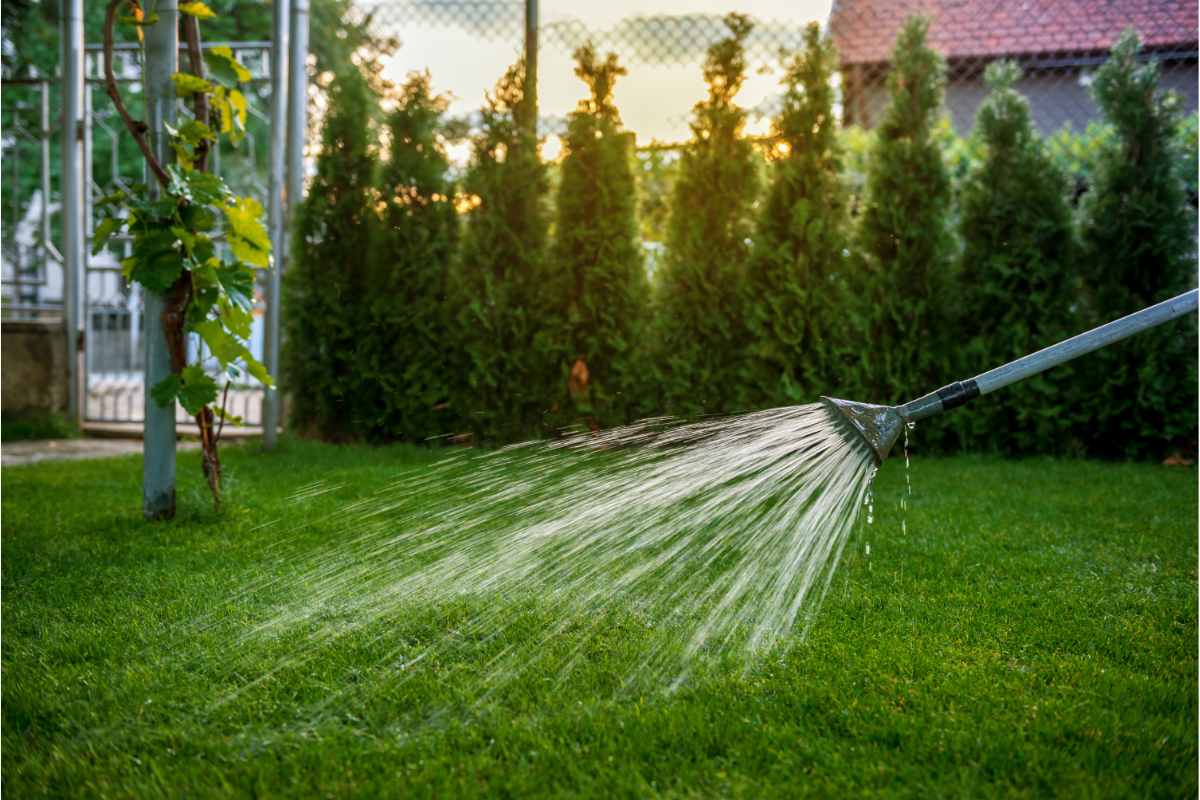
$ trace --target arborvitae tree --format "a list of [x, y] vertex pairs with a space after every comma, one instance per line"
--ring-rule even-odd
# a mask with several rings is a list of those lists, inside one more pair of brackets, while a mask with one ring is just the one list
[[951, 291], [953, 248], [948, 222], [951, 212], [951, 184], [935, 134], [943, 97], [944, 61], [926, 45], [927, 21], [916, 16], [907, 20], [899, 33], [888, 78], [891, 102], [875, 132], [875, 142], [868, 166], [865, 205], [859, 230], [859, 248], [864, 260], [856, 314], [861, 330], [857, 337], [866, 387], [873, 402], [903, 402], [950, 379], [952, 344], [948, 325], [957, 296]]
[[776, 155], [770, 189], [759, 221], [745, 282], [744, 316], [748, 329], [749, 402], [757, 407], [810, 401], [820, 394], [836, 391], [845, 393], [846, 377], [838, 368], [840, 350], [851, 345], [841, 330], [847, 271], [846, 246], [847, 190], [841, 178], [842, 154], [833, 109], [831, 78], [838, 65], [836, 50], [814, 22], [804, 32], [804, 48], [788, 64], [783, 82], [785, 88], [780, 115], [775, 121]]
[[[1168, 298], [1196, 285], [1196, 220], [1176, 164], [1179, 156], [1174, 136], [1180, 111], [1177, 97], [1158, 91], [1159, 69], [1154, 62], [1139, 62], [1139, 38], [1130, 30], [1119, 39], [1106, 63], [1097, 71], [1092, 87], [1093, 97], [1116, 132], [1116, 140], [1099, 161], [1092, 189], [1084, 196], [1081, 207], [1083, 256], [1081, 263], [1091, 324], [1099, 324]], [[1090, 451], [1100, 455], [1159, 456], [1172, 447], [1195, 448], [1197, 391], [1195, 316], [1189, 316], [1088, 356], [1080, 365], [1087, 391], [1083, 432]]]
[[524, 64], [511, 66], [487, 100], [464, 186], [470, 210], [466, 215], [462, 246], [452, 268], [448, 307], [453, 315], [451, 340], [457, 359], [451, 370], [452, 407], [478, 441], [499, 442], [539, 435], [555, 389], [558, 364], [539, 331], [560, 311], [549, 304], [546, 297], [547, 173], [526, 119]]
[[368, 327], [361, 340], [357, 364], [365, 414], [359, 422], [368, 438], [422, 441], [446, 431], [447, 419], [443, 412], [448, 396], [444, 302], [448, 268], [458, 240], [458, 217], [453, 203], [454, 189], [449, 174], [449, 162], [438, 137], [447, 103], [445, 97], [432, 95], [427, 74], [413, 73], [400, 89], [395, 110], [387, 117], [389, 158], [376, 179], [379, 203], [369, 253], [369, 283], [358, 312]]
[[[1027, 100], [1013, 88], [1021, 75], [1014, 63], [1002, 62], [989, 65], [984, 77], [991, 90], [977, 113], [972, 143], [983, 159], [972, 168], [962, 188], [961, 211], [961, 300], [956, 305], [961, 314], [962, 374], [974, 374], [1044, 347], [1077, 332], [1079, 322], [1073, 312], [1079, 297], [1068, 180], [1047, 151], [1032, 124]], [[1048, 375], [1026, 380], [1001, 394], [977, 400], [970, 412], [954, 419], [968, 443], [1016, 453], [1051, 452], [1068, 447], [1077, 392], [1069, 364]]]
[[751, 143], [743, 136], [747, 113], [733, 101], [746, 76], [745, 43], [753, 25], [745, 15], [730, 14], [724, 19], [731, 35], [710, 47], [703, 67], [709, 95], [693, 108], [692, 139], [682, 154], [674, 188], [663, 266], [655, 275], [658, 325], [657, 366], [662, 373], [666, 407], [674, 413], [686, 415], [736, 410], [745, 373], [742, 357], [746, 336], [741, 316], [739, 285], [744, 274], [753, 222], [751, 213], [759, 187], [757, 160]]
[[570, 411], [566, 419], [583, 420], [594, 426], [625, 422], [638, 409], [642, 368], [639, 363], [646, 316], [647, 281], [637, 232], [636, 193], [632, 168], [632, 135], [624, 132], [612, 95], [615, 79], [625, 73], [613, 53], [601, 62], [590, 44], [576, 50], [576, 73], [587, 85], [591, 93], [569, 116], [558, 196], [558, 213], [553, 256], [553, 303], [566, 311], [563, 329], [554, 342], [559, 351], [562, 409]]
[[288, 388], [291, 425], [301, 432], [334, 439], [354, 436], [363, 411], [357, 378], [356, 354], [362, 330], [360, 323], [368, 273], [369, 236], [375, 227], [375, 173], [378, 154], [377, 99], [362, 71], [347, 66], [328, 87], [329, 109], [324, 119], [315, 175], [295, 220], [293, 259], [283, 277], [285, 328], [281, 385]]

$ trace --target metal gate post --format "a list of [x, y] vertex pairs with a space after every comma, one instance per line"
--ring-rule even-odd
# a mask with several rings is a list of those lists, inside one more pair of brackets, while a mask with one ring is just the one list
[[[280, 280], [286, 246], [286, 229], [284, 217], [285, 167], [288, 100], [288, 47], [290, 14], [288, 0], [273, 0], [273, 33], [271, 55], [271, 115], [268, 221], [274, 258], [272, 267], [267, 277], [267, 303], [265, 325], [266, 365], [273, 378], [279, 381], [280, 353]], [[276, 443], [280, 414], [280, 397], [278, 388], [266, 387], [264, 391], [263, 428], [263, 444], [265, 449], [273, 449]]]
[[531, 128], [530, 134], [536, 139], [538, 126], [538, 56], [539, 0], [525, 0], [525, 75], [524, 98], [529, 107], [529, 124]]
[[[151, 397], [152, 388], [171, 373], [170, 357], [161, 318], [165, 303], [163, 296], [151, 291], [144, 291], [145, 332], [144, 399], [144, 423], [143, 512], [146, 519], [172, 519], [175, 514], [175, 467], [176, 444], [175, 403], [163, 409]], [[178, 70], [178, 0], [157, 0], [158, 21], [146, 28], [146, 56], [144, 75], [148, 125], [153, 152], [161, 164], [169, 163], [171, 154], [164, 125], [176, 121], [177, 103], [171, 75]], [[159, 188], [152, 175], [147, 181], [152, 198], [159, 196]]]
[[[63, 278], [63, 307], [65, 334], [67, 341], [68, 416], [77, 426], [83, 420], [84, 397], [80, 383], [79, 348], [82, 328], [81, 283], [84, 277], [84, 262], [83, 175], [82, 129], [84, 74], [83, 0], [62, 0], [62, 75], [63, 107], [61, 152], [62, 162]], [[50, 203], [47, 196], [43, 203]]]

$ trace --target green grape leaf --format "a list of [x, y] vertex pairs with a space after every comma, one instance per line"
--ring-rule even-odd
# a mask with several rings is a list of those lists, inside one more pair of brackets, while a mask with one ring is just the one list
[[247, 312], [253, 307], [254, 299], [254, 276], [252, 271], [238, 264], [223, 264], [216, 269], [216, 276], [230, 301]]
[[123, 221], [118, 218], [112, 217], [105, 217], [96, 228], [93, 235], [92, 251], [93, 255], [98, 254], [105, 246], [110, 237], [124, 225]]
[[250, 71], [237, 61], [230, 47], [212, 47], [204, 52], [204, 60], [215, 80], [226, 86], [233, 86], [239, 83], [249, 82], [252, 78]]
[[152, 291], [161, 293], [167, 291], [184, 271], [183, 256], [176, 248], [177, 237], [168, 229], [154, 228], [135, 238], [132, 256], [133, 264], [129, 277]]
[[218, 393], [217, 385], [214, 379], [205, 373], [200, 365], [192, 364], [185, 367], [180, 376], [182, 384], [178, 392], [178, 399], [180, 403], [189, 414], [194, 416], [200, 412], [203, 407], [215, 401]]
[[214, 357], [216, 357], [223, 367], [240, 359], [249, 350], [237, 338], [224, 328], [220, 321], [213, 319], [207, 319], [192, 326], [193, 330], [200, 335]]
[[174, 374], [170, 374], [152, 387], [151, 392], [151, 397], [159, 407], [166, 408], [171, 406], [178, 396], [181, 385], [180, 377]]
[[199, 19], [211, 19], [217, 15], [205, 3], [195, 0], [191, 2], [185, 2], [178, 5], [178, 12], [189, 15]]
[[173, 134], [186, 143], [193, 145], [205, 140], [212, 141], [216, 141], [216, 134], [208, 125], [198, 120], [190, 119]]
[[194, 202], [207, 205], [228, 200], [233, 195], [221, 176], [215, 174], [193, 170], [187, 173], [186, 178], [190, 194]]
[[243, 425], [244, 421], [242, 417], [234, 414], [220, 407], [214, 407], [214, 412], [216, 416], [231, 424], [239, 426]]
[[223, 207], [229, 226], [228, 242], [235, 257], [250, 265], [265, 268], [269, 265], [270, 241], [262, 222], [263, 208], [255, 198], [241, 197], [235, 203], [227, 204]]
[[187, 97], [199, 93], [211, 92], [214, 86], [208, 81], [197, 76], [181, 72], [176, 72], [170, 77], [175, 84], [177, 97]]
[[235, 335], [243, 339], [248, 339], [251, 335], [253, 320], [252, 311], [233, 302], [227, 297], [221, 297], [218, 304], [220, 318], [227, 328]]

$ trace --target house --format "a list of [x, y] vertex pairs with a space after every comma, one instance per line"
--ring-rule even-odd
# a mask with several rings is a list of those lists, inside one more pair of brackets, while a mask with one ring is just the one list
[[1145, 54], [1161, 63], [1161, 87], [1177, 91], [1189, 113], [1197, 110], [1197, 3], [1193, 0], [834, 0], [828, 27], [841, 56], [844, 122], [869, 126], [877, 122], [887, 103], [886, 75], [897, 32], [907, 17], [920, 14], [930, 19], [929, 44], [947, 60], [947, 79], [945, 104], [955, 129], [962, 135], [971, 130], [977, 108], [987, 92], [982, 76], [989, 61], [1012, 59], [1022, 67], [1025, 76], [1018, 87], [1029, 100], [1035, 123], [1044, 134], [1054, 133], [1066, 124], [1079, 131], [1099, 114], [1088, 90], [1091, 77], [1123, 30], [1132, 27], [1140, 34]]

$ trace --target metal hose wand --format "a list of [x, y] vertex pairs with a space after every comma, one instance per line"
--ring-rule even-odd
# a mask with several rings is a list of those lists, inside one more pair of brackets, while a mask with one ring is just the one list
[[988, 394], [1011, 384], [1196, 310], [1200, 290], [1193, 290], [1103, 325], [963, 381], [955, 382], [900, 406], [882, 406], [826, 397], [820, 399], [842, 414], [855, 432], [863, 437], [881, 462], [886, 458], [905, 424], [926, 418], [961, 405], [978, 396]]

